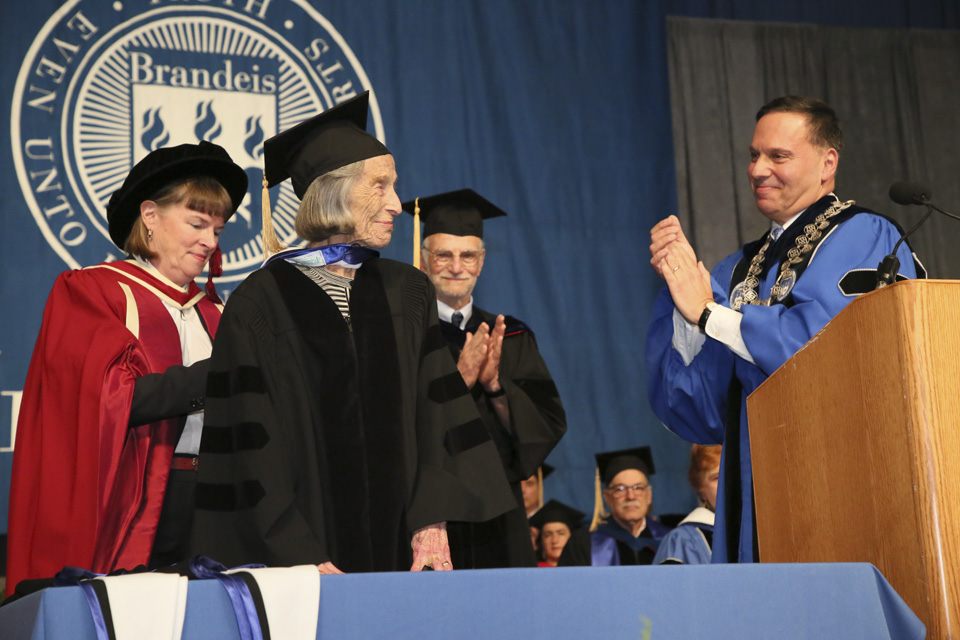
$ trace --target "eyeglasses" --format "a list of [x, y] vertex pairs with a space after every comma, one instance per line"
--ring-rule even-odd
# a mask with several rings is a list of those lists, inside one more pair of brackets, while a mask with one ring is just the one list
[[635, 493], [639, 493], [644, 491], [649, 488], [649, 484], [640, 483], [632, 485], [625, 485], [621, 484], [610, 486], [607, 490], [611, 492], [617, 498], [625, 496], [628, 490], [632, 490]]
[[432, 262], [439, 267], [445, 267], [451, 263], [455, 257], [459, 257], [460, 262], [465, 266], [471, 268], [477, 265], [482, 255], [482, 251], [466, 251], [455, 254], [450, 251], [443, 250], [435, 252], [425, 248], [423, 250], [433, 255]]

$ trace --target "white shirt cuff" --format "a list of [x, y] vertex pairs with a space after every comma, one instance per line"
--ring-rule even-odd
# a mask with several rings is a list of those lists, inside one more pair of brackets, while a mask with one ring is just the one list
[[742, 314], [729, 308], [715, 304], [712, 308], [706, 327], [706, 335], [724, 344], [736, 355], [753, 364], [756, 364], [743, 339], [741, 331]]

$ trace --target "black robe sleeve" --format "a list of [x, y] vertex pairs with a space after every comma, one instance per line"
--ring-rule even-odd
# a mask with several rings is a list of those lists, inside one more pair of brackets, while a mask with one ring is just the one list
[[[556, 386], [539, 351], [533, 334], [528, 329], [519, 334], [505, 337], [501, 354], [500, 381], [506, 392], [510, 410], [511, 426], [509, 436], [512, 441], [515, 454], [506, 466], [509, 482], [516, 483], [533, 475], [565, 433], [567, 428], [565, 414]], [[489, 399], [484, 398], [489, 412], [494, 413]]]
[[316, 442], [309, 402], [312, 391], [303, 384], [309, 375], [301, 361], [295, 328], [268, 272], [253, 273], [232, 295], [222, 317], [211, 357], [197, 491], [197, 500], [191, 544], [193, 553], [206, 555], [229, 566], [258, 562], [273, 566], [322, 563], [331, 560], [325, 534], [322, 488], [329, 484], [316, 460]]
[[171, 366], [161, 373], [146, 374], [136, 379], [132, 398], [129, 425], [134, 427], [169, 418], [185, 415], [204, 408], [205, 400], [205, 388], [209, 365], [209, 359], [203, 359], [189, 366], [177, 365]]
[[[501, 353], [499, 380], [505, 391], [510, 413], [510, 429], [504, 427], [499, 420], [491, 400], [484, 395], [482, 385], [476, 384], [471, 391], [484, 422], [496, 443], [509, 482], [514, 485], [533, 475], [565, 433], [567, 428], [565, 413], [556, 386], [538, 349], [534, 334], [522, 322], [507, 316], [507, 329]], [[446, 322], [444, 326], [450, 350], [455, 360], [460, 356], [464, 333]], [[484, 321], [492, 329], [497, 316], [475, 306], [467, 331], [472, 332]]]
[[508, 484], [495, 445], [477, 412], [476, 406], [461, 377], [440, 330], [433, 286], [423, 274], [402, 264], [402, 283], [399, 287], [393, 284], [397, 271], [384, 269], [384, 278], [388, 291], [399, 291], [404, 299], [404, 326], [398, 325], [397, 336], [422, 336], [411, 343], [408, 338], [400, 340], [401, 355], [417, 361], [415, 400], [416, 451], [409, 460], [409, 467], [415, 469], [414, 482], [407, 520], [411, 532], [426, 525], [453, 520], [472, 522], [487, 521], [517, 506]]
[[[429, 280], [411, 266], [378, 259], [360, 268], [352, 287], [351, 310], [358, 313], [349, 330], [331, 300], [306, 277], [282, 262], [252, 274], [231, 296], [220, 323], [211, 358], [191, 550], [230, 565], [258, 562], [274, 566], [331, 562], [345, 570], [383, 570], [408, 568], [409, 531], [449, 519], [476, 521], [491, 519], [515, 505], [496, 451], [441, 337]], [[398, 553], [384, 560], [362, 529], [381, 515], [386, 492], [398, 492], [407, 531], [385, 532], [379, 527], [370, 532], [392, 538]], [[380, 465], [392, 463], [389, 475], [372, 466], [369, 489], [363, 487], [365, 471], [352, 481], [330, 476], [342, 455]], [[402, 435], [392, 460], [383, 457], [383, 441], [374, 435], [392, 414]], [[360, 395], [339, 396], [330, 392], [344, 376], [360, 375]], [[393, 336], [387, 341], [377, 318], [393, 324]], [[371, 403], [370, 384], [377, 379], [383, 384]], [[402, 487], [384, 486], [384, 477], [401, 479]], [[363, 428], [367, 440], [351, 437]], [[349, 441], [360, 446], [340, 453]], [[344, 502], [347, 493], [359, 499]]]

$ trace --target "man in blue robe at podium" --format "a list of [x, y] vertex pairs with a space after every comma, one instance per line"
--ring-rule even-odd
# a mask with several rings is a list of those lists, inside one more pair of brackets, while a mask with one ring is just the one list
[[[746, 397], [858, 295], [875, 288], [877, 265], [893, 250], [902, 233], [895, 222], [834, 195], [835, 178], [844, 140], [837, 116], [830, 106], [814, 98], [787, 96], [773, 100], [760, 109], [750, 151], [748, 175], [758, 209], [770, 220], [770, 231], [723, 260], [710, 273], [698, 259], [674, 215], [658, 223], [651, 231], [651, 266], [667, 282], [654, 305], [646, 342], [648, 395], [655, 414], [676, 434], [698, 444], [724, 444], [717, 504], [713, 562], [757, 561]], [[896, 279], [913, 278], [922, 270], [905, 242], [896, 253], [902, 265]]]

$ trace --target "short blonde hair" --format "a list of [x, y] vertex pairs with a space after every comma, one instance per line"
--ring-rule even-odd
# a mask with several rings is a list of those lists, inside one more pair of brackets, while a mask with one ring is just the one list
[[297, 236], [309, 242], [324, 241], [332, 236], [354, 233], [355, 226], [349, 200], [351, 192], [362, 174], [366, 160], [361, 160], [328, 172], [315, 179], [308, 188], [302, 200], [296, 216], [295, 229]]
[[[171, 206], [184, 205], [189, 209], [226, 220], [233, 212], [232, 200], [224, 185], [210, 177], [198, 177], [172, 182], [147, 199], [156, 203], [159, 215], [165, 215], [165, 210]], [[154, 259], [157, 254], [150, 249], [148, 230], [141, 216], [136, 219], [124, 245], [124, 251], [129, 254], [147, 260]]]

